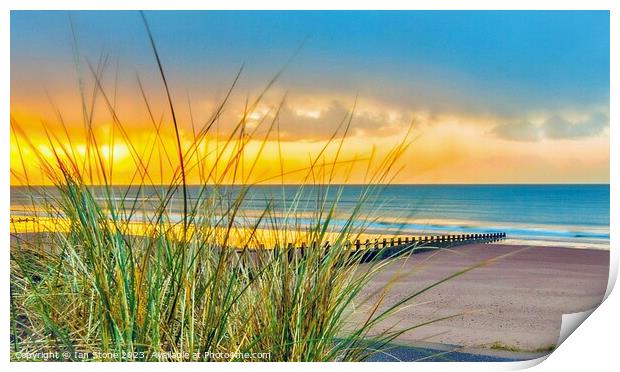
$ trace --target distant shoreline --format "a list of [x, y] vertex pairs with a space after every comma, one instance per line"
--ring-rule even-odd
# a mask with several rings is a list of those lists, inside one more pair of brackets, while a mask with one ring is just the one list
[[[366, 228], [360, 236], [361, 240], [370, 239], [370, 240], [397, 237], [401, 237], [441, 235], [456, 235], [474, 233], [507, 232], [507, 238], [497, 244], [520, 245], [534, 245], [550, 247], [560, 247], [578, 249], [610, 250], [609, 238], [589, 239], [582, 238], [560, 237], [547, 238], [538, 236], [534, 236], [530, 238], [512, 235], [510, 228], [501, 227], [493, 228], [485, 228], [481, 226], [472, 230], [454, 229], [438, 229], [434, 228], [403, 231], [387, 228], [376, 227], [374, 223]], [[34, 233], [35, 219], [25, 214], [12, 215], [11, 226], [11, 234]], [[42, 218], [44, 228], [54, 228], [55, 223], [50, 219]], [[137, 221], [132, 223], [139, 227], [140, 223]], [[271, 229], [258, 229], [266, 231]]]
[[[410, 185], [392, 184], [380, 186], [368, 196], [355, 219], [368, 235], [384, 237], [460, 234], [481, 234], [501, 231], [520, 244], [557, 245], [578, 248], [609, 249], [609, 215], [610, 211], [609, 184], [526, 184]], [[270, 217], [279, 227], [290, 223], [288, 211], [295, 204], [295, 223], [301, 226], [313, 224], [318, 203], [333, 204], [336, 208], [330, 219], [330, 228], [339, 229], [346, 225], [366, 186], [362, 185], [263, 185], [253, 186], [245, 196], [240, 211], [248, 225], [256, 222], [267, 208], [273, 211]], [[123, 186], [112, 186], [112, 195], [102, 194], [93, 186], [93, 199], [102, 203], [113, 202], [121, 206], [127, 199], [139, 204], [137, 213], [132, 214], [132, 222], [139, 222], [139, 218], [149, 218], [158, 203], [158, 186], [146, 186], [140, 190]], [[56, 192], [53, 188], [45, 188], [38, 191], [20, 187], [11, 187], [11, 214], [17, 217], [32, 214], [44, 201], [46, 195], [54, 196]], [[176, 194], [166, 202], [166, 216], [172, 223], [182, 220], [183, 206], [181, 194]], [[197, 205], [209, 192], [200, 192], [200, 186], [188, 186], [188, 200]], [[237, 197], [239, 187], [224, 186], [217, 186], [222, 201]], [[211, 214], [226, 213], [225, 209]]]

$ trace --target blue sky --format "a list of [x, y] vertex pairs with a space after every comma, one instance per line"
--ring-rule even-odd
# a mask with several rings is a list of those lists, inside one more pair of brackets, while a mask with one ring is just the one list
[[[205, 12], [146, 12], [165, 61], [171, 70], [183, 69], [189, 74], [206, 68], [229, 73], [245, 61], [250, 70], [261, 74], [276, 71], [305, 39], [305, 44], [289, 74], [300, 76], [300, 85], [318, 75], [330, 81], [336, 76], [342, 76], [339, 83], [346, 87], [364, 89], [350, 82], [368, 74], [374, 76], [383, 75], [386, 82], [403, 85], [420, 81], [441, 85], [443, 80], [459, 81], [459, 89], [506, 91], [510, 98], [535, 106], [543, 99], [553, 103], [581, 103], [606, 101], [609, 96], [609, 17], [607, 11], [571, 12], [566, 11], [534, 12], [524, 11], [414, 12]], [[107, 49], [136, 65], [151, 63], [152, 58], [138, 12], [72, 12], [82, 52], [93, 57]], [[33, 55], [52, 61], [63, 61], [71, 56], [68, 11], [52, 12], [13, 12], [11, 19], [12, 62], [19, 62]]]

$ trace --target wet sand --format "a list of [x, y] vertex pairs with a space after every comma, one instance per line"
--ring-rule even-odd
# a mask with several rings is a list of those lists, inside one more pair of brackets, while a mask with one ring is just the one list
[[[401, 329], [439, 318], [457, 314], [461, 315], [416, 329], [399, 336], [394, 342], [405, 345], [424, 345], [437, 343], [464, 346], [463, 350], [480, 351], [490, 350], [496, 354], [507, 354], [502, 349], [540, 352], [556, 345], [559, 336], [562, 314], [584, 311], [598, 305], [601, 301], [607, 285], [609, 262], [609, 251], [600, 250], [492, 244], [471, 244], [448, 250], [420, 253], [387, 266], [365, 289], [361, 297], [365, 298], [378, 289], [383, 287], [396, 275], [401, 275], [388, 294], [382, 307], [386, 307], [402, 298], [451, 274], [491, 258], [509, 254], [440, 285], [421, 295], [411, 302], [412, 306], [405, 308], [378, 326], [384, 329], [397, 323], [397, 328]], [[368, 310], [368, 306], [362, 306], [353, 314], [353, 319], [360, 319]]]

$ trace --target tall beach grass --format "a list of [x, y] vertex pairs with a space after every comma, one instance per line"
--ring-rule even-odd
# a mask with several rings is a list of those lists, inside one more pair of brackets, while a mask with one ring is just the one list
[[[253, 187], [261, 182], [252, 176], [268, 139], [278, 138], [278, 116], [284, 100], [272, 109], [273, 116], [250, 129], [247, 118], [277, 81], [278, 74], [254, 100], [249, 100], [237, 123], [216, 148], [207, 146], [240, 76], [241, 70], [213, 114], [192, 132], [194, 137], [183, 141], [179, 128], [187, 123], [178, 122], [163, 65], [145, 19], [147, 31], [167, 99], [168, 120], [155, 120], [154, 109], [138, 79], [144, 106], [149, 114], [155, 139], [146, 147], [134, 143], [113, 103], [112, 88], [102, 82], [108, 59], [102, 58], [97, 65], [88, 64], [88, 75], [93, 80], [92, 94], [87, 94], [85, 84], [80, 83], [80, 90], [85, 150], [79, 153], [73, 143], [76, 131], [65, 124], [59, 111], [63, 131], [46, 132], [46, 154], [21, 122], [10, 120], [23, 168], [12, 169], [13, 177], [24, 184], [32, 198], [32, 217], [50, 221], [38, 234], [20, 233], [14, 225], [11, 240], [11, 343], [13, 358], [17, 353], [58, 351], [60, 360], [219, 361], [315, 361], [362, 360], [409, 329], [375, 330], [375, 326], [435, 284], [409, 295], [393, 305], [381, 307], [384, 294], [374, 294], [372, 303], [363, 303], [358, 294], [380, 269], [396, 258], [361, 263], [364, 254], [352, 250], [349, 243], [361, 235], [373, 216], [361, 212], [371, 210], [374, 197], [398, 172], [397, 162], [410, 143], [409, 134], [383, 158], [343, 159], [341, 150], [353, 121], [353, 109], [336, 128], [324, 148], [312, 156], [307, 168], [295, 170], [302, 176], [294, 198], [278, 200], [285, 208], [266, 207], [249, 219], [243, 206]], [[93, 117], [95, 102], [104, 103], [114, 131], [109, 149], [119, 140], [127, 146], [134, 172], [130, 186], [114, 184], [114, 161], [105, 153]], [[367, 162], [367, 181], [354, 208], [347, 209], [346, 224], [335, 226], [332, 222], [339, 209], [338, 198], [326, 198], [328, 192], [339, 194], [343, 188], [333, 183], [335, 177], [359, 162]], [[310, 187], [322, 190], [314, 196], [311, 218], [301, 218], [300, 206]], [[30, 183], [28, 172], [35, 163], [53, 188], [38, 187]], [[352, 331], [345, 327], [351, 313], [363, 305], [370, 312]], [[173, 126], [175, 143], [171, 152], [160, 132], [165, 125]], [[153, 167], [164, 168], [164, 159], [172, 171], [164, 183], [152, 174]], [[253, 140], [261, 144], [247, 167], [246, 146]]]

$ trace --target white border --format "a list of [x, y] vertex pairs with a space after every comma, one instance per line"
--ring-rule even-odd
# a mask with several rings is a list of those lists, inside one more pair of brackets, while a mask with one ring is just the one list
[[[617, 365], [617, 336], [619, 329], [620, 299], [618, 294], [610, 294], [618, 272], [618, 248], [616, 243], [618, 234], [618, 207], [620, 200], [618, 194], [618, 109], [612, 103], [610, 107], [611, 185], [611, 253], [612, 261], [606, 301], [585, 321], [586, 325], [578, 328], [546, 361], [538, 366], [538, 370], [610, 370], [609, 366]], [[72, 0], [60, 0], [52, 2], [48, 0], [3, 0], [0, 4], [0, 36], [2, 51], [0, 81], [2, 88], [0, 110], [4, 123], [0, 136], [1, 172], [7, 179], [0, 185], [2, 193], [0, 199], [4, 213], [4, 222], [9, 220], [9, 182], [10, 147], [9, 143], [10, 83], [9, 48], [10, 38], [10, 10], [27, 9], [231, 9], [290, 9], [291, 2], [274, 0], [242, 1], [237, 0], [201, 2], [186, 0], [165, 1], [159, 0], [133, 0], [113, 1], [92, 0], [87, 2]], [[404, 1], [386, 0], [378, 1], [358, 0], [354, 4], [357, 9], [440, 9], [603, 9], [611, 10], [611, 49], [610, 102], [618, 102], [619, 75], [613, 66], [619, 66], [618, 51], [619, 20], [617, 3], [610, 0], [571, 1], [541, 0], [501, 1], [464, 1], [448, 0], [426, 1]], [[243, 366], [258, 370], [272, 369], [275, 365], [266, 363], [249, 366], [236, 364], [153, 364], [149, 363], [129, 364], [88, 364], [78, 363], [28, 364], [12, 363], [10, 367], [19, 370], [33, 370], [41, 367], [53, 370], [72, 370], [112, 368], [138, 370], [172, 368], [229, 369]], [[419, 363], [412, 365], [405, 363], [391, 363], [389, 369], [441, 370], [509, 370], [527, 368], [539, 362], [512, 363]], [[4, 275], [1, 285], [3, 295], [0, 319], [3, 330], [9, 330], [9, 234], [0, 234], [3, 243], [0, 249], [2, 270]], [[353, 3], [339, 0], [295, 0], [296, 9], [348, 9]], [[320, 368], [330, 370], [340, 370], [344, 365], [337, 363], [318, 364], [278, 363], [277, 368], [301, 370]], [[350, 367], [359, 370], [375, 370], [378, 366], [373, 363], [358, 363]], [[8, 364], [10, 343], [6, 338], [2, 348], [1, 359]]]

